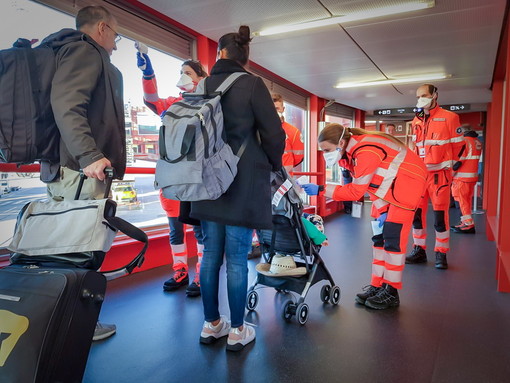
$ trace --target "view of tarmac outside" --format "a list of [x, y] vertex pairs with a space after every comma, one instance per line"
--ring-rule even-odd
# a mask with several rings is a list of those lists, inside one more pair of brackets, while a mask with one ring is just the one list
[[[158, 135], [161, 119], [143, 104], [142, 73], [137, 66], [135, 41], [123, 35], [111, 57], [112, 63], [122, 72], [124, 83], [124, 109], [125, 113], [128, 166], [154, 168], [159, 155]], [[0, 49], [9, 49], [18, 38], [35, 39], [40, 40], [32, 46], [37, 46], [45, 37], [63, 28], [75, 28], [75, 21], [74, 17], [40, 4], [25, 0], [11, 0], [2, 5], [0, 21], [3, 27], [0, 37]], [[159, 201], [159, 191], [154, 189], [154, 174], [126, 174], [123, 180], [113, 184], [112, 197], [118, 204], [117, 215], [142, 228], [160, 225], [167, 226], [168, 221]], [[8, 245], [13, 234], [17, 215], [25, 204], [32, 201], [46, 199], [46, 185], [40, 181], [38, 173], [0, 173], [0, 247]], [[184, 59], [174, 57], [149, 46], [149, 55], [156, 75], [160, 97], [178, 96], [179, 90], [175, 85], [180, 77], [181, 66]], [[307, 152], [307, 111], [285, 102], [285, 119], [301, 131], [305, 142], [305, 152]]]

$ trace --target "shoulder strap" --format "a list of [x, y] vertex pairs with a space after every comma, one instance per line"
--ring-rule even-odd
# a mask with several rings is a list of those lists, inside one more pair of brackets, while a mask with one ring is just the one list
[[109, 280], [131, 273], [135, 267], [140, 267], [143, 263], [145, 259], [145, 255], [149, 242], [147, 235], [144, 231], [121, 218], [117, 217], [110, 217], [106, 219], [110, 225], [116, 229], [127, 235], [131, 238], [143, 243], [145, 244], [136, 257], [128, 264], [122, 267], [113, 270], [101, 271], [102, 274]]
[[218, 87], [215, 92], [217, 92], [223, 94], [227, 92], [230, 88], [237, 80], [240, 77], [249, 74], [246, 72], [237, 72], [230, 74]]

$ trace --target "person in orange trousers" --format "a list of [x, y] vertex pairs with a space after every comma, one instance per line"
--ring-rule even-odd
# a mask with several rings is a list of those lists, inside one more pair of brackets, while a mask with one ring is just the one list
[[[200, 285], [200, 268], [203, 251], [203, 237], [200, 225], [193, 226], [194, 231], [197, 242], [197, 260], [195, 276], [192, 282], [188, 285], [189, 280], [188, 271], [188, 256], [187, 251], [189, 247], [185, 242], [186, 234], [185, 230], [186, 226], [178, 219], [180, 211], [180, 202], [165, 198], [160, 189], [160, 202], [168, 217], [170, 231], [169, 236], [173, 259], [173, 267], [174, 273], [172, 277], [164, 282], [163, 289], [167, 291], [173, 291], [187, 284], [186, 293], [188, 297], [201, 296]], [[174, 103], [182, 100], [182, 95], [175, 97], [159, 98], [157, 81], [148, 53], [148, 48], [141, 43], [137, 43], [137, 65], [143, 74], [142, 83], [144, 94], [144, 102], [156, 115], [161, 115]], [[181, 67], [181, 76], [176, 86], [183, 92], [193, 92], [201, 80], [208, 76], [200, 61], [190, 60], [185, 60]]]
[[472, 201], [474, 192], [474, 188], [478, 179], [478, 165], [482, 150], [482, 143], [477, 139], [478, 135], [469, 125], [463, 125], [464, 135], [464, 146], [459, 161], [455, 163], [453, 167], [454, 173], [452, 185], [452, 194], [454, 198], [459, 204], [462, 216], [460, 224], [450, 228], [454, 233], [474, 234], [476, 232], [474, 222], [472, 216]]
[[400, 302], [398, 290], [402, 288], [402, 276], [405, 264], [405, 252], [415, 210], [422, 198], [426, 185], [427, 171], [423, 161], [400, 141], [392, 136], [381, 132], [371, 132], [357, 128], [346, 128], [339, 124], [328, 124], [319, 135], [318, 140], [327, 166], [331, 167], [338, 162], [340, 166], [350, 170], [353, 176], [353, 182], [344, 186], [307, 184], [301, 186], [309, 196], [322, 193], [336, 201], [357, 200], [368, 191], [372, 203], [372, 216], [376, 219], [372, 223], [374, 233], [373, 240], [373, 256], [371, 284], [355, 297], [357, 302], [373, 309], [385, 309], [399, 306]]
[[174, 274], [171, 278], [164, 282], [163, 289], [166, 291], [173, 291], [187, 284], [186, 295], [190, 297], [200, 296], [200, 269], [204, 247], [201, 226], [193, 226], [197, 249], [197, 261], [195, 269], [195, 275], [193, 281], [188, 285], [189, 279], [188, 256], [189, 245], [186, 234], [186, 225], [179, 221], [180, 206], [180, 202], [175, 200], [165, 198], [160, 189], [160, 202], [167, 215], [170, 229], [169, 237], [172, 253]]
[[447, 254], [449, 250], [449, 238], [450, 234], [449, 225], [450, 192], [453, 175], [452, 165], [458, 161], [463, 144], [462, 130], [460, 126], [459, 116], [453, 112], [442, 109], [437, 102], [438, 94], [437, 88], [431, 84], [424, 84], [418, 88], [416, 93], [418, 110], [412, 122], [412, 126], [415, 142], [415, 151], [426, 165], [428, 172], [428, 180], [426, 193], [416, 211], [413, 223], [413, 233], [414, 247], [410, 255], [406, 257], [406, 263], [414, 264], [427, 262], [426, 250], [427, 223], [426, 219], [429, 199], [431, 200], [434, 216], [435, 240], [435, 268], [440, 269], [448, 269]]

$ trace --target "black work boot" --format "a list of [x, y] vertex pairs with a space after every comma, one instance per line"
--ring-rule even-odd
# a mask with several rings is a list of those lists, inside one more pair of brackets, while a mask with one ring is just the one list
[[425, 250], [420, 246], [416, 245], [415, 245], [410, 255], [406, 257], [405, 262], [407, 264], [412, 264], [423, 263], [427, 262], [427, 258]]
[[436, 256], [435, 267], [438, 269], [447, 269], [448, 267], [448, 265], [446, 257], [446, 253], [436, 251]]
[[400, 303], [399, 298], [398, 290], [392, 286], [388, 284], [383, 284], [383, 288], [380, 288], [376, 295], [369, 298], [365, 302], [365, 306], [369, 307], [369, 308], [381, 310], [386, 309], [393, 307], [398, 307]]
[[361, 293], [356, 294], [356, 296], [355, 301], [360, 304], [365, 304], [365, 301], [369, 298], [375, 296], [380, 289], [382, 289], [382, 287], [376, 287], [372, 285], [368, 285], [368, 286], [363, 287], [363, 292]]

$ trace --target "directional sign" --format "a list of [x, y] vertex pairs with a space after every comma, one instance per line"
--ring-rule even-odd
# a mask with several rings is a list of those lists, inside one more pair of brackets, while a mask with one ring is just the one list
[[470, 104], [454, 104], [450, 105], [442, 105], [441, 107], [444, 109], [449, 110], [454, 112], [459, 111], [463, 111], [470, 110]]
[[[390, 116], [406, 114], [414, 114], [417, 110], [416, 106], [411, 108], [407, 107], [407, 108], [391, 108], [386, 109], [374, 110], [373, 114], [379, 116]], [[470, 104], [453, 104], [449, 105], [441, 105], [441, 108], [455, 112], [461, 111], [465, 111], [470, 110]]]

